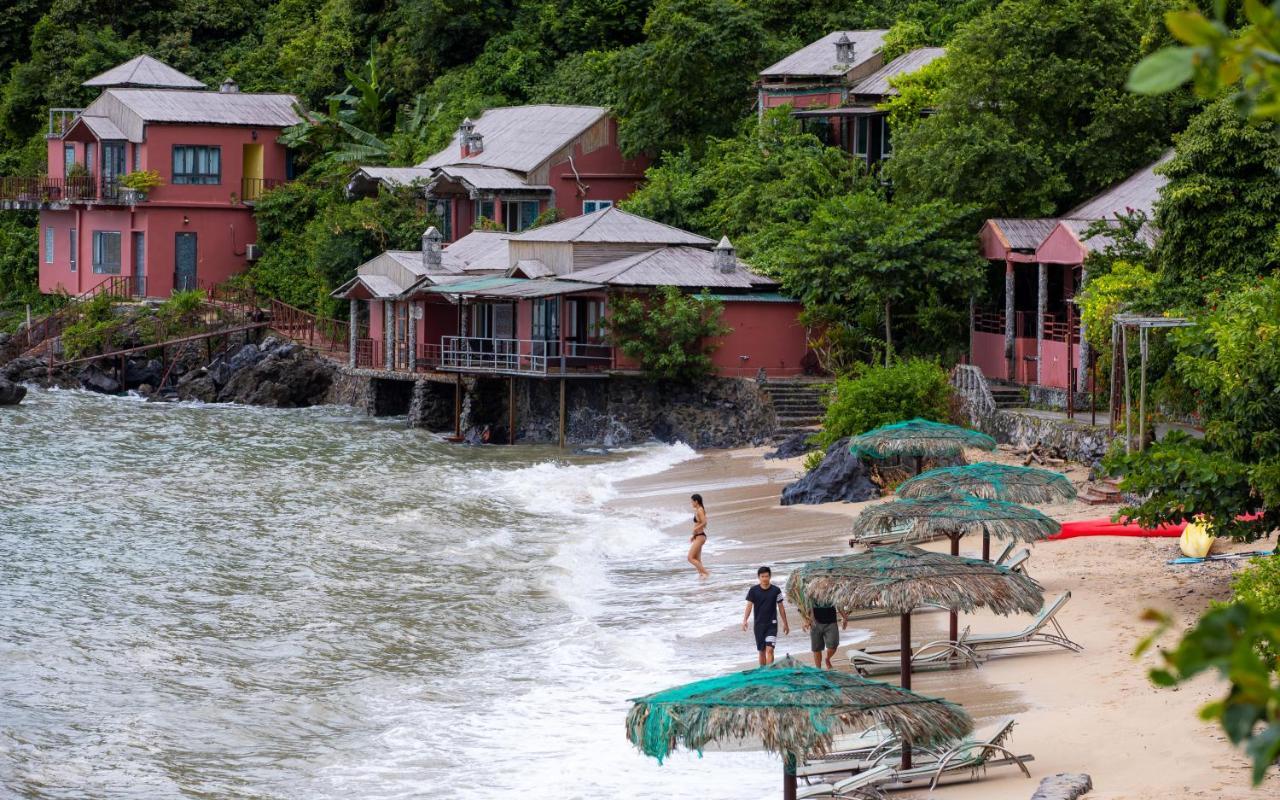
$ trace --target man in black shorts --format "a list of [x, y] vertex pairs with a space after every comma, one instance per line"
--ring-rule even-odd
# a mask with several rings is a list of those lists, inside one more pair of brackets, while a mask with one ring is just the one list
[[742, 623], [742, 630], [747, 630], [748, 621], [754, 610], [754, 630], [760, 665], [773, 664], [778, 628], [778, 621], [780, 616], [784, 635], [789, 635], [789, 624], [786, 617], [781, 589], [771, 584], [771, 571], [769, 567], [763, 566], [758, 569], [758, 585], [750, 587], [746, 597], [747, 602]]
[[841, 627], [847, 627], [847, 617], [842, 611], [839, 615], [842, 623], [837, 628], [837, 610], [831, 606], [815, 606], [812, 610], [812, 619], [801, 610], [804, 629], [810, 631], [812, 653], [816, 667], [823, 668], [823, 652], [825, 647], [825, 668], [833, 669], [832, 659], [839, 645]]

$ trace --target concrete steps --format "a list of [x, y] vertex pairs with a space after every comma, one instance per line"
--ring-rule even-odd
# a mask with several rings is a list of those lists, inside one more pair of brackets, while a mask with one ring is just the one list
[[1029, 394], [1026, 387], [1012, 384], [1003, 384], [991, 382], [989, 386], [992, 396], [998, 409], [1021, 407], [1025, 407], [1029, 401]]
[[812, 431], [820, 424], [825, 412], [823, 402], [832, 387], [832, 383], [817, 381], [770, 381], [762, 385], [772, 400], [777, 417], [778, 426], [774, 434], [774, 440], [779, 441], [802, 431]]

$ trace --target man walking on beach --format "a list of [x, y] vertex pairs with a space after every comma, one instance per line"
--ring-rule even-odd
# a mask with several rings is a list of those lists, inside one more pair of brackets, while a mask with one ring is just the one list
[[771, 568], [762, 565], [757, 572], [758, 584], [750, 588], [746, 597], [747, 602], [742, 622], [742, 630], [747, 630], [748, 621], [754, 610], [754, 630], [760, 665], [773, 664], [778, 630], [778, 621], [781, 617], [783, 635], [789, 635], [789, 624], [787, 620], [781, 590], [771, 584]]
[[823, 651], [825, 647], [825, 668], [833, 669], [832, 659], [839, 645], [840, 629], [847, 626], [847, 616], [843, 613], [839, 614], [841, 621], [840, 627], [836, 625], [837, 611], [833, 606], [815, 606], [812, 610], [812, 620], [802, 612], [803, 626], [805, 630], [810, 632], [812, 653], [816, 667], [823, 668]]

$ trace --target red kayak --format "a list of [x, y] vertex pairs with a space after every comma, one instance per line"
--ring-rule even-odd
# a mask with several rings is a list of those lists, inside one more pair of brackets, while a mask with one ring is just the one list
[[1059, 533], [1049, 537], [1048, 540], [1055, 540], [1089, 536], [1163, 537], [1180, 537], [1186, 527], [1186, 523], [1160, 525], [1155, 528], [1143, 528], [1137, 523], [1118, 523], [1106, 518], [1063, 522]]

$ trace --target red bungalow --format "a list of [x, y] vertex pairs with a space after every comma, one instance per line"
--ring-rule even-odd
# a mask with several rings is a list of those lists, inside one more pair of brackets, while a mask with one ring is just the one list
[[512, 233], [523, 231], [542, 215], [553, 209], [562, 220], [613, 206], [633, 193], [642, 181], [649, 162], [645, 157], [624, 158], [617, 144], [617, 122], [605, 108], [591, 106], [533, 105], [489, 109], [475, 119], [463, 120], [452, 144], [414, 167], [361, 167], [352, 177], [347, 191], [352, 195], [369, 195], [380, 187], [420, 186], [431, 208], [442, 222], [443, 241], [452, 242], [465, 237], [482, 218]]
[[[114, 276], [128, 276], [137, 296], [168, 297], [173, 291], [215, 284], [243, 270], [256, 254], [256, 228], [252, 205], [263, 190], [286, 179], [289, 155], [278, 139], [281, 130], [297, 122], [293, 95], [241, 93], [230, 79], [216, 91], [145, 54], [83, 83], [105, 91], [85, 109], [50, 109], [46, 176], [0, 179], [0, 206], [11, 209], [40, 209], [39, 284], [41, 291], [79, 294]], [[127, 174], [147, 170], [159, 173], [161, 185], [146, 192], [133, 191], [121, 184]]]
[[904, 54], [886, 64], [880, 51], [886, 30], [834, 31], [761, 71], [757, 87], [759, 112], [784, 105], [792, 105], [794, 116], [805, 120], [807, 129], [829, 145], [839, 147], [870, 165], [892, 157], [892, 144], [885, 112], [878, 107], [898, 93], [889, 80], [918, 70], [945, 54], [944, 48], [920, 48]]
[[[1077, 318], [1069, 307], [1088, 277], [1084, 264], [1088, 255], [1105, 247], [1111, 241], [1104, 235], [1086, 237], [1085, 232], [1099, 222], [1114, 224], [1118, 215], [1141, 211], [1150, 217], [1167, 180], [1155, 170], [1172, 156], [1171, 150], [1159, 160], [1057, 219], [988, 219], [979, 233], [981, 253], [992, 264], [988, 274], [989, 296], [1004, 298], [1000, 307], [975, 308], [971, 322], [970, 346], [971, 360], [989, 378], [1010, 383], [1065, 390], [1069, 382], [1069, 368], [1075, 366], [1077, 392], [1087, 389], [1088, 354]], [[1140, 233], [1153, 243], [1157, 233], [1148, 224]], [[1069, 366], [1068, 336], [1074, 353]]]
[[708, 292], [723, 303], [723, 321], [733, 330], [720, 341], [712, 359], [720, 375], [790, 377], [804, 373], [808, 350], [806, 329], [799, 323], [800, 303], [779, 294], [776, 282], [748, 270], [726, 238], [715, 244], [712, 240], [611, 207], [515, 235], [477, 231], [445, 247], [434, 227], [424, 235], [422, 251], [388, 252], [359, 267], [357, 276], [333, 293], [349, 301], [353, 324], [367, 314], [369, 339], [352, 338], [349, 366], [391, 377], [424, 371], [539, 377], [598, 377], [637, 369], [605, 336], [611, 298], [672, 285], [689, 292]]

